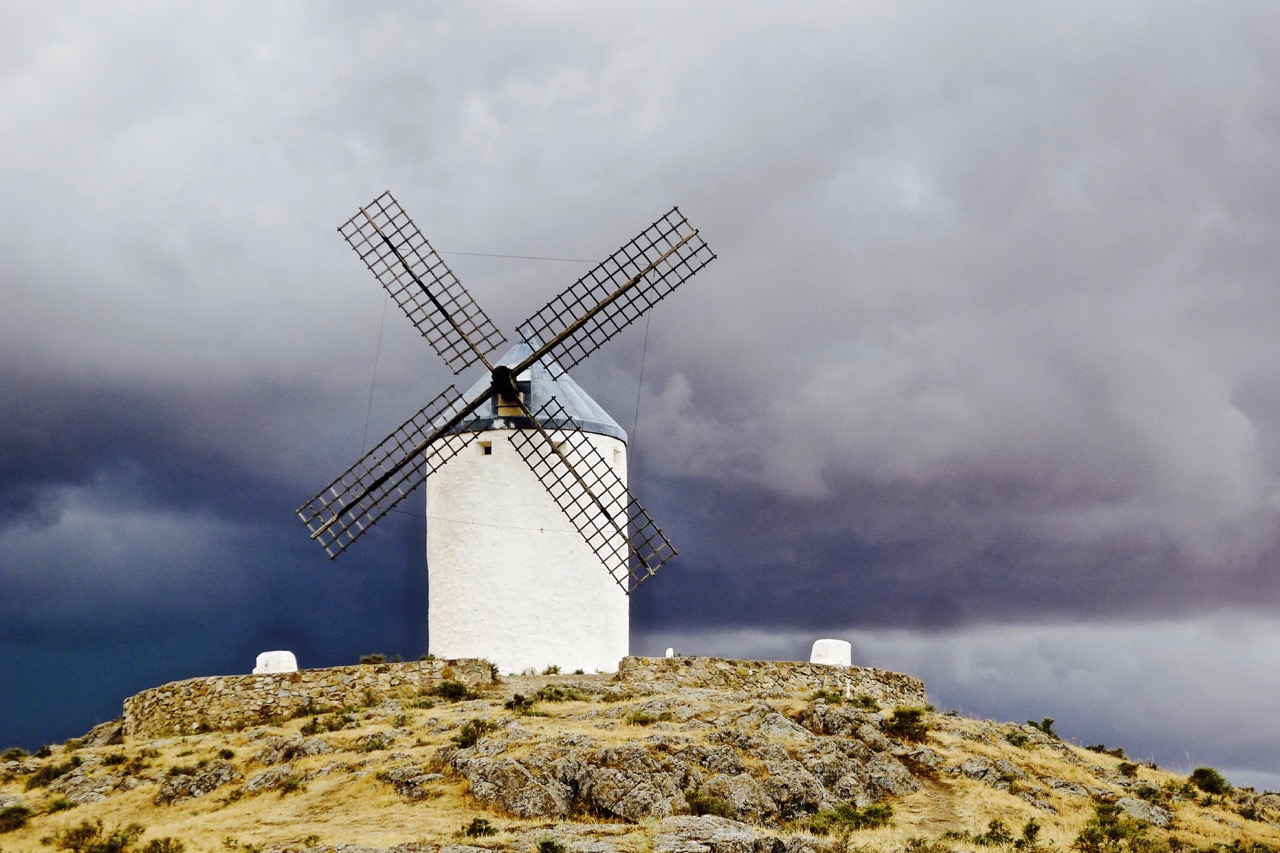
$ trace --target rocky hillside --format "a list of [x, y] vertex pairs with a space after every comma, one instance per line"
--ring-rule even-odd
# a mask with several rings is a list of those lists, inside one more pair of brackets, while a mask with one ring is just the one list
[[396, 696], [367, 693], [359, 707], [303, 708], [292, 719], [274, 719], [235, 731], [125, 741], [119, 722], [104, 724], [80, 739], [30, 755], [11, 749], [0, 760], [0, 851], [70, 850], [79, 853], [392, 849], [407, 851], [476, 848], [592, 853], [619, 851], [772, 851], [945, 853], [949, 851], [1173, 851], [1228, 846], [1237, 851], [1280, 851], [1280, 795], [1232, 789], [1212, 772], [1183, 777], [1127, 760], [1119, 749], [1081, 748], [1056, 738], [1050, 721], [1027, 725], [970, 719], [925, 708], [884, 708], [872, 697], [831, 693], [783, 696], [684, 684], [629, 684], [603, 676], [515, 677], [476, 689], [452, 680]]

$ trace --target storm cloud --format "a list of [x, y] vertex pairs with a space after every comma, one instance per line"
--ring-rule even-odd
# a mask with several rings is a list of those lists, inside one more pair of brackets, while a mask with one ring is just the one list
[[[117, 712], [124, 695], [163, 680], [248, 669], [257, 650], [293, 647], [304, 666], [344, 664], [369, 651], [425, 653], [424, 500], [416, 495], [336, 564], [308, 539], [293, 509], [453, 379], [333, 231], [361, 205], [389, 187], [499, 326], [507, 331], [676, 202], [720, 259], [576, 370], [574, 377], [630, 431], [633, 488], [682, 556], [634, 597], [635, 651], [800, 657], [819, 634], [852, 638], [862, 662], [925, 676], [935, 702], [992, 714], [1060, 716], [1072, 736], [1219, 765], [1261, 785], [1280, 775], [1280, 756], [1223, 729], [1220, 707], [1236, 699], [1256, 723], [1280, 700], [1268, 654], [1280, 615], [1280, 352], [1273, 329], [1280, 312], [1280, 60], [1271, 44], [1280, 13], [1272, 4], [809, 4], [784, 10], [765, 3], [472, 5], [231, 3], [208, 7], [76, 3], [0, 11], [0, 661], [0, 739], [29, 745], [66, 738]], [[1160, 695], [1188, 696], [1176, 721], [1153, 715]]]

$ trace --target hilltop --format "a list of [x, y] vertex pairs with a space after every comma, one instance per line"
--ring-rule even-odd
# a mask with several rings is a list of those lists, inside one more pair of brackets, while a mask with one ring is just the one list
[[[768, 851], [772, 853], [946, 853], [950, 851], [1173, 851], [1227, 847], [1239, 851], [1280, 851], [1280, 795], [1231, 788], [1214, 773], [1182, 776], [1128, 760], [1119, 748], [1080, 747], [1056, 737], [1050, 719], [1031, 725], [973, 719], [919, 705], [899, 707], [892, 697], [912, 696], [913, 679], [873, 670], [807, 687], [813, 668], [763, 687], [757, 673], [778, 664], [700, 659], [695, 666], [642, 661], [620, 675], [548, 675], [462, 681], [440, 668], [429, 684], [360, 693], [360, 701], [337, 707], [303, 701], [293, 712], [197, 733], [125, 735], [134, 720], [103, 724], [79, 739], [29, 755], [10, 749], [0, 761], [0, 852], [68, 849], [80, 853], [324, 851], [351, 847], [427, 851], [453, 847], [593, 853], [616, 851]], [[280, 681], [279, 696], [296, 699], [298, 678]], [[183, 682], [173, 689], [197, 697], [196, 686]], [[381, 677], [396, 676], [395, 664], [381, 664]]]

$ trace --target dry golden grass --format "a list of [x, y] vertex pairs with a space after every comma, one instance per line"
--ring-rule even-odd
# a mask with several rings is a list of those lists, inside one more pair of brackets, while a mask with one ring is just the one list
[[[168, 769], [217, 759], [220, 750], [235, 751], [231, 761], [247, 780], [269, 767], [254, 761], [269, 736], [298, 734], [310, 718], [241, 732], [216, 733], [75, 751], [84, 760], [119, 752], [134, 758], [145, 749], [156, 750], [143, 773], [153, 780], [131, 791], [34, 818], [26, 828], [0, 835], [0, 853], [43, 850], [40, 839], [90, 819], [112, 828], [138, 822], [147, 828], [142, 841], [166, 837], [181, 839], [189, 853], [244, 853], [264, 847], [298, 849], [316, 843], [386, 847], [413, 842], [438, 845], [461, 841], [496, 849], [527, 846], [543, 832], [605, 838], [626, 850], [646, 850], [652, 842], [653, 825], [622, 826], [590, 817], [575, 819], [576, 829], [542, 820], [520, 820], [473, 801], [462, 778], [449, 774], [425, 786], [429, 796], [418, 803], [401, 797], [378, 773], [397, 766], [428, 767], [465, 721], [481, 717], [500, 725], [494, 736], [509, 739], [506, 755], [518, 758], [550, 739], [569, 735], [586, 736], [601, 747], [644, 740], [658, 733], [705, 742], [713, 729], [708, 719], [744, 713], [761, 701], [722, 696], [688, 725], [673, 721], [641, 726], [627, 724], [627, 716], [654, 698], [680, 701], [678, 697], [635, 696], [605, 703], [599, 697], [537, 704], [538, 715], [520, 716], [502, 706], [516, 692], [529, 697], [544, 684], [602, 686], [603, 677], [551, 676], [509, 680], [478, 700], [413, 707], [419, 696], [354, 711], [356, 727], [318, 734], [337, 751], [295, 759], [291, 765], [300, 776], [337, 764], [338, 770], [314, 776], [300, 790], [237, 795], [238, 785], [227, 784], [206, 796], [159, 807], [152, 802]], [[1122, 760], [1059, 744], [1015, 746], [1003, 737], [1017, 726], [931, 714], [932, 730], [925, 746], [941, 755], [941, 768], [957, 767], [970, 757], [1013, 761], [1027, 776], [1005, 790], [943, 770], [922, 778], [923, 790], [892, 802], [896, 818], [890, 827], [856, 833], [856, 847], [869, 851], [901, 850], [912, 837], [938, 838], [945, 832], [983, 833], [993, 818], [1000, 818], [1014, 835], [1032, 818], [1042, 827], [1040, 841], [1066, 851], [1094, 810], [1092, 799], [1051, 789], [1039, 779], [1049, 777], [1122, 795], [1115, 781]], [[1191, 847], [1258, 841], [1280, 851], [1280, 827], [1244, 819], [1228, 808], [1185, 801], [1175, 804], [1172, 837]], [[20, 776], [0, 785], [0, 793], [18, 795], [41, 812], [59, 795], [42, 788], [24, 792]], [[479, 839], [458, 839], [459, 830], [477, 816], [488, 819], [500, 833]], [[362, 737], [407, 728], [388, 748], [364, 752], [357, 743]], [[1142, 766], [1136, 777], [1156, 787], [1186, 782], [1183, 777]], [[808, 696], [789, 700], [762, 700], [793, 719], [808, 706]], [[751, 773], [762, 776], [765, 765], [750, 755], [741, 756]], [[1017, 795], [1020, 791], [1055, 808], [1056, 815]], [[70, 753], [59, 753], [50, 761], [64, 761]], [[958, 849], [974, 849], [971, 843], [957, 842]], [[709, 695], [698, 690], [696, 704]]]

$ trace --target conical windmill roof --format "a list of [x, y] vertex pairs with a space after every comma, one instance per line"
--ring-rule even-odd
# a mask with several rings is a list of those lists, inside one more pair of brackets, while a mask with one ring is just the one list
[[[622, 427], [552, 359], [544, 357], [529, 368], [517, 378], [529, 409], [536, 413], [550, 398], [555, 397], [564, 409], [569, 423], [561, 419], [544, 419], [539, 422], [547, 429], [575, 428], [582, 431], [611, 436], [626, 442], [628, 437]], [[458, 431], [482, 431], [492, 429], [518, 429], [528, 427], [527, 418], [498, 417], [494, 400], [491, 396], [476, 410], [474, 419]], [[533, 353], [533, 349], [524, 341], [511, 347], [495, 364], [514, 367]], [[467, 390], [463, 399], [473, 399], [488, 387], [492, 379], [486, 375]]]

